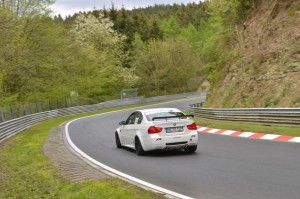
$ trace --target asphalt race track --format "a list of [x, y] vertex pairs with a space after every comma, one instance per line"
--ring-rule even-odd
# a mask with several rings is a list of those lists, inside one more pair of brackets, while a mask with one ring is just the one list
[[[145, 156], [137, 156], [133, 150], [125, 149], [118, 149], [115, 144], [114, 132], [118, 125], [119, 121], [125, 120], [129, 114], [136, 109], [110, 113], [77, 120], [71, 123], [68, 130], [71, 139], [75, 145], [85, 153], [94, 159], [112, 168], [144, 181], [148, 182], [172, 191], [194, 198], [209, 199], [300, 199], [300, 143], [287, 143], [225, 136], [219, 135], [199, 133], [199, 141], [196, 153], [188, 155], [183, 152], [178, 151], [166, 152], [153, 152], [149, 153]], [[180, 101], [151, 106], [152, 107], [176, 107], [182, 110], [187, 109], [187, 105], [200, 101], [202, 99], [191, 99]]]

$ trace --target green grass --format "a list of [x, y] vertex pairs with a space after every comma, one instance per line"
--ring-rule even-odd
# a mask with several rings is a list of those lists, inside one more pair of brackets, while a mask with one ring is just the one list
[[268, 126], [261, 124], [245, 123], [239, 122], [223, 121], [221, 120], [203, 119], [196, 118], [194, 119], [197, 124], [198, 125], [213, 128], [224, 129], [240, 131], [247, 132], [256, 132], [274, 134], [285, 135], [296, 136], [300, 136], [300, 128], [298, 127], [275, 126]]
[[296, 2], [298, 3], [294, 3], [293, 7], [292, 5], [291, 7], [288, 11], [290, 16], [296, 16], [297, 12], [299, 12], [300, 8], [300, 2]]
[[157, 198], [163, 198], [161, 195], [146, 191], [123, 181], [115, 178], [77, 183], [72, 182], [63, 178], [50, 161], [43, 153], [43, 147], [44, 143], [47, 138], [51, 128], [58, 126], [63, 122], [71, 120], [75, 118], [96, 114], [122, 109], [136, 107], [134, 106], [111, 109], [61, 118], [45, 121], [19, 134], [8, 140], [1, 146], [0, 153], [0, 198], [20, 198], [24, 199], [29, 198], [62, 198], [66, 199], [105, 198]]

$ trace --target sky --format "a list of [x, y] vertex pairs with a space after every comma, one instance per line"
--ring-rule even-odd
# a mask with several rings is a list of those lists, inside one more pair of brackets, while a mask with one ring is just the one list
[[183, 3], [186, 4], [192, 2], [197, 2], [195, 3], [201, 2], [198, 0], [56, 0], [56, 1], [51, 7], [51, 9], [55, 12], [52, 14], [56, 15], [60, 14], [64, 17], [68, 15], [71, 15], [76, 12], [83, 11], [93, 10], [94, 8], [99, 9], [107, 8], [107, 9], [111, 7], [113, 1], [113, 3], [115, 8], [118, 9], [122, 8], [123, 5], [125, 9], [130, 9], [142, 7], [146, 7], [150, 5], [161, 4], [171, 4], [175, 3], [179, 4]]

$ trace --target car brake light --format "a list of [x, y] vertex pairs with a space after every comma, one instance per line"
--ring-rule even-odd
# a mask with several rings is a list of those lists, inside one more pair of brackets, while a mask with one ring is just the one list
[[161, 132], [163, 128], [152, 126], [151, 125], [148, 129], [148, 134], [152, 134], [159, 133]]
[[187, 125], [187, 128], [190, 130], [197, 130], [197, 125], [195, 123], [191, 123], [193, 124]]

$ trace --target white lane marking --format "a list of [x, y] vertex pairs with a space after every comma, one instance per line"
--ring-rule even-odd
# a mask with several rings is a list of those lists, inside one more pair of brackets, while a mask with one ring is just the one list
[[[73, 149], [82, 156], [93, 163], [112, 173], [142, 185], [169, 195], [177, 197], [183, 199], [194, 199], [192, 198], [172, 191], [155, 185], [126, 174], [121, 172], [101, 163], [94, 159], [89, 156], [78, 148], [72, 141], [69, 135], [69, 133], [68, 128], [71, 123], [78, 120], [86, 118], [93, 117], [101, 115], [108, 114], [115, 112], [118, 112], [126, 110], [134, 109], [136, 108], [128, 108], [130, 109], [126, 109], [109, 112], [90, 116], [79, 118], [78, 118], [67, 123], [65, 127], [65, 131], [67, 139], [68, 142]], [[190, 99], [186, 99], [182, 100], [178, 100], [176, 101], [181, 101], [188, 100]], [[151, 105], [147, 105], [145, 106], [140, 106], [142, 107], [153, 106]], [[170, 102], [166, 102], [164, 103], [160, 103], [163, 104], [168, 103]]]
[[255, 134], [256, 133], [250, 132], [245, 132], [241, 134], [240, 133], [239, 137], [249, 137]]
[[202, 132], [208, 128], [206, 127], [202, 127], [197, 130], [200, 132]]
[[71, 123], [80, 119], [75, 119], [75, 120], [68, 122], [65, 127], [65, 131], [67, 139], [68, 142], [73, 149], [82, 156], [93, 163], [97, 165], [110, 172], [134, 182], [150, 188], [179, 198], [186, 199], [192, 199], [192, 198], [163, 188], [144, 181], [136, 178], [132, 176], [126, 174], [112, 168], [108, 166], [103, 164], [92, 158], [78, 148], [72, 141], [69, 135], [69, 133], [68, 128]]
[[225, 135], [230, 135], [234, 133], [235, 132], [237, 131], [228, 130], [226, 131], [225, 131], [222, 133], [220, 134]]
[[212, 129], [207, 132], [209, 133], [215, 133], [221, 129]]
[[300, 137], [294, 137], [294, 138], [288, 141], [289, 142], [295, 142], [300, 143]]
[[275, 139], [281, 135], [271, 134], [267, 134], [261, 137], [260, 138], [260, 139], [271, 140]]

